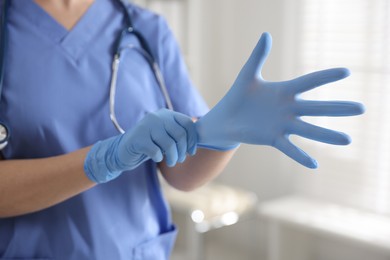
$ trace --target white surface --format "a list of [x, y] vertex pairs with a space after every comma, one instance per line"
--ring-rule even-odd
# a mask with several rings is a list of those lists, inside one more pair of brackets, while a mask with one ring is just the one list
[[352, 241], [359, 242], [371, 246], [385, 250], [390, 252], [390, 217], [376, 214], [321, 201], [299, 197], [287, 197], [260, 204], [259, 211], [260, 216], [279, 223], [292, 225], [314, 232], [318, 232], [322, 234], [335, 236]]
[[240, 218], [254, 211], [258, 199], [254, 193], [233, 187], [212, 182], [191, 192], [183, 192], [175, 189], [167, 185], [163, 185], [164, 189], [164, 193], [173, 210], [186, 214], [196, 225], [196, 230], [202, 233], [214, 229], [234, 224], [238, 222]]
[[223, 185], [211, 182], [210, 183], [190, 192], [183, 192], [170, 187], [171, 186], [164, 186], [164, 192], [171, 206], [178, 210], [190, 213], [196, 210], [202, 211], [204, 215], [202, 219], [206, 220], [216, 217], [220, 217], [226, 213], [231, 212], [243, 213], [251, 209], [255, 206], [257, 200], [255, 194], [244, 190], [225, 185]]
[[[206, 243], [204, 259], [197, 259], [200, 260], [259, 260], [258, 257], [238, 247], [227, 246], [216, 241], [208, 241], [207, 245]], [[188, 260], [188, 254], [180, 248], [176, 248], [171, 257], [171, 260]]]

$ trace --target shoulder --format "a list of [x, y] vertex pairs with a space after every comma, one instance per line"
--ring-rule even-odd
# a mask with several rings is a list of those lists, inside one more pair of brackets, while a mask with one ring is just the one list
[[133, 20], [134, 25], [142, 29], [149, 29], [153, 28], [154, 30], [156, 29], [165, 31], [169, 30], [167, 21], [166, 20], [162, 15], [133, 3], [128, 3], [127, 5], [127, 9], [131, 16]]

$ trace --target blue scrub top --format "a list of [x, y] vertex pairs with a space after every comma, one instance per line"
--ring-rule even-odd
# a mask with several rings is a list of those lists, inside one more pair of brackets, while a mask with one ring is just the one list
[[[109, 87], [114, 44], [119, 32], [125, 26], [123, 10], [113, 0], [96, 0], [72, 30], [68, 31], [31, 0], [12, 0], [9, 12], [8, 25], [9, 35], [4, 86], [0, 111], [0, 119], [8, 123], [12, 132], [9, 144], [2, 152], [6, 159], [41, 158], [68, 153], [118, 134], [109, 117]], [[62, 203], [38, 212], [21, 216], [0, 219], [0, 259], [130, 259], [168, 259], [176, 232], [170, 217], [169, 209], [161, 193], [155, 163], [147, 161], [135, 170], [124, 174], [115, 180], [95, 187]], [[135, 27], [145, 36], [160, 66], [176, 111], [195, 117], [201, 116], [207, 112], [207, 107], [189, 79], [187, 71], [176, 42], [164, 19], [157, 15], [134, 5], [129, 4], [128, 9], [132, 16]], [[147, 62], [136, 52], [126, 51], [120, 66], [116, 99], [116, 108], [118, 120], [125, 129], [131, 128], [147, 113], [165, 107], [165, 102]], [[139, 44], [134, 36], [126, 37], [124, 44]]]

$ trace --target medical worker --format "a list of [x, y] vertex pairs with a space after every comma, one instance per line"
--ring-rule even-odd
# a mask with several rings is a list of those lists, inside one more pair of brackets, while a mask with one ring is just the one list
[[[0, 259], [116, 259], [168, 259], [174, 243], [176, 231], [159, 185], [157, 169], [173, 187], [183, 190], [191, 190], [209, 181], [220, 173], [240, 144], [245, 143], [273, 146], [303, 165], [312, 168], [318, 167], [316, 161], [288, 140], [290, 133], [326, 143], [344, 145], [351, 142], [346, 134], [314, 126], [300, 120], [300, 116], [349, 116], [363, 113], [362, 104], [344, 101], [308, 101], [299, 99], [299, 93], [349, 76], [348, 70], [340, 68], [320, 71], [286, 82], [270, 82], [262, 79], [261, 70], [271, 47], [271, 36], [264, 33], [233, 85], [217, 105], [209, 111], [196, 89], [192, 85], [176, 42], [164, 19], [153, 13], [132, 4], [123, 5], [117, 0], [10, 0], [7, 8], [1, 0], [1, 12], [6, 15], [4, 20], [6, 33], [1, 35], [5, 45], [3, 82], [0, 105], [0, 121], [7, 125], [10, 134], [0, 162]], [[149, 50], [158, 65], [174, 110], [165, 109], [168, 102], [156, 79], [158, 75], [144, 55], [135, 50], [134, 46]], [[112, 69], [112, 61], [117, 48], [121, 49], [119, 66], [115, 74]], [[110, 87], [114, 81], [116, 88], [114, 102], [110, 100]], [[125, 133], [119, 133], [111, 119], [118, 122]], [[142, 40], [136, 35], [135, 30], [142, 35]], [[141, 46], [144, 39], [149, 47]]]

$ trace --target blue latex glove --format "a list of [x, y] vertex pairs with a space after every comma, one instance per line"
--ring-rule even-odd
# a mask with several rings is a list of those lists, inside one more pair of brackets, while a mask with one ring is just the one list
[[89, 152], [85, 161], [84, 168], [87, 176], [93, 181], [99, 183], [107, 182], [117, 177], [124, 171], [134, 169], [147, 160], [151, 159], [156, 162], [161, 162], [164, 156], [168, 166], [173, 166], [178, 162], [184, 162], [187, 153], [191, 155], [195, 154], [197, 142], [197, 135], [195, 125], [190, 117], [166, 109], [162, 109], [155, 113], [147, 114], [136, 126], [125, 133], [96, 143]]
[[220, 150], [232, 149], [242, 143], [273, 146], [303, 165], [310, 168], [317, 168], [317, 162], [303, 151], [291, 143], [288, 138], [290, 134], [297, 135], [314, 140], [335, 145], [346, 145], [350, 143], [350, 138], [346, 134], [312, 125], [301, 120], [300, 116], [349, 116], [363, 114], [364, 108], [360, 103], [343, 101], [308, 101], [298, 98], [299, 94], [325, 84], [345, 78], [350, 74], [346, 68], [338, 68], [315, 72], [292, 80], [279, 82], [270, 82], [263, 79], [261, 73], [263, 65], [270, 51], [272, 42], [271, 37], [268, 33], [263, 33], [257, 45], [229, 91], [213, 109], [196, 123], [198, 134], [199, 146]]

